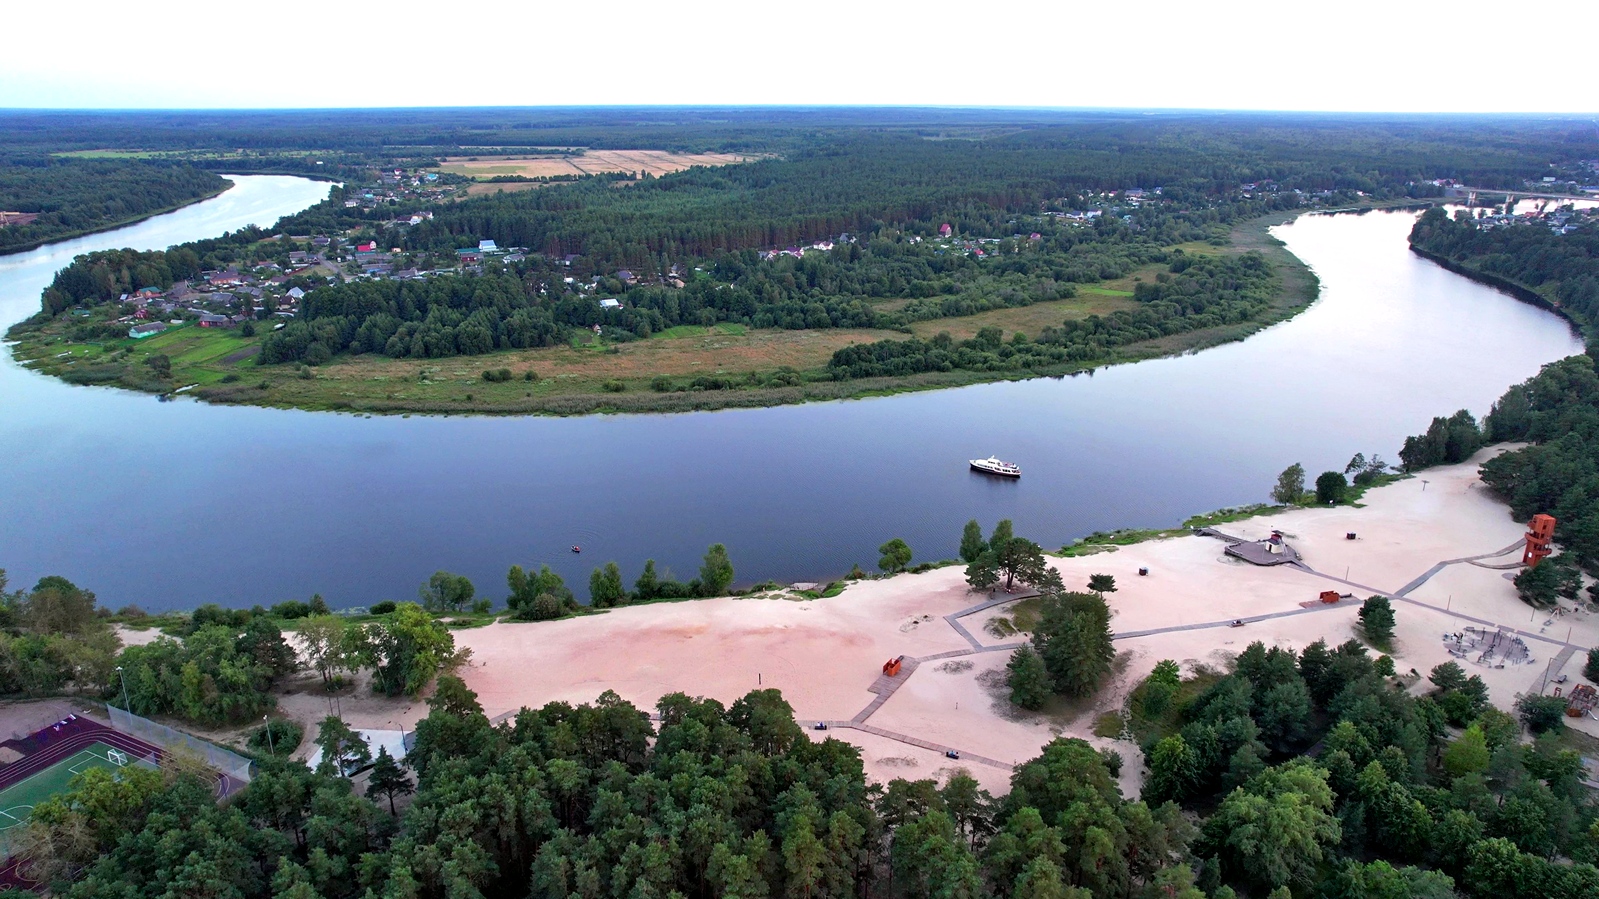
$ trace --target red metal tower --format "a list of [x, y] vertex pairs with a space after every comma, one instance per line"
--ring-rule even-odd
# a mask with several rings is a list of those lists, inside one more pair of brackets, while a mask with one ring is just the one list
[[1531, 518], [1525, 538], [1526, 542], [1522, 564], [1534, 568], [1542, 560], [1552, 554], [1551, 545], [1556, 519], [1546, 514], [1537, 514]]

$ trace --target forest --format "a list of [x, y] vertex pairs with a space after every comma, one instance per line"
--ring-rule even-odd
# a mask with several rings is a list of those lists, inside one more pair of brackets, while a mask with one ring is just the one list
[[75, 159], [5, 153], [0, 139], [0, 211], [37, 215], [29, 222], [0, 225], [0, 254], [30, 249], [41, 244], [126, 223], [219, 193], [230, 183], [221, 177], [188, 164], [108, 159]]
[[1558, 234], [1542, 223], [1523, 223], [1489, 229], [1477, 228], [1466, 210], [1457, 211], [1452, 218], [1441, 209], [1433, 209], [1419, 219], [1410, 236], [1412, 247], [1443, 258], [1472, 272], [1507, 281], [1537, 294], [1575, 322], [1592, 341], [1599, 328], [1599, 224], [1590, 224], [1570, 233]]
[[[20, 842], [28, 849], [23, 871], [65, 896], [386, 897], [814, 897], [1010, 897], [1072, 899], [1237, 897], [1577, 899], [1599, 891], [1599, 832], [1577, 754], [1558, 744], [1559, 719], [1523, 716], [1548, 732], [1530, 744], [1517, 741], [1517, 720], [1484, 704], [1481, 683], [1450, 664], [1433, 669], [1429, 694], [1416, 699], [1391, 686], [1392, 663], [1353, 642], [1332, 648], [1318, 641], [1301, 654], [1252, 643], [1227, 671], [1195, 670], [1187, 679], [1167, 660], [1137, 689], [1133, 701], [1149, 772], [1140, 798], [1123, 796], [1115, 776], [1129, 760], [1074, 739], [1057, 739], [1015, 770], [1007, 795], [993, 798], [968, 775], [868, 785], [857, 748], [835, 739], [808, 739], [777, 690], [754, 690], [730, 704], [668, 693], [650, 714], [607, 691], [591, 704], [551, 703], [492, 726], [473, 692], [451, 675], [441, 677], [406, 762], [416, 779], [394, 772], [360, 792], [332, 765], [315, 770], [266, 756], [245, 791], [219, 805], [208, 784], [178, 769], [114, 780], [94, 771], [76, 781], [76, 790], [37, 808]], [[415, 793], [398, 813], [383, 800]]]
[[1447, 419], [1436, 418], [1427, 433], [1407, 439], [1406, 468], [1415, 469], [1464, 460], [1484, 444], [1514, 441], [1532, 444], [1500, 454], [1482, 465], [1483, 481], [1507, 501], [1518, 520], [1543, 512], [1557, 517], [1556, 541], [1566, 551], [1553, 559], [1553, 570], [1571, 566], [1599, 575], [1599, 374], [1594, 373], [1595, 328], [1599, 326], [1599, 227], [1593, 226], [1562, 235], [1536, 223], [1480, 230], [1465, 215], [1449, 216], [1442, 210], [1428, 210], [1410, 235], [1413, 246], [1466, 269], [1504, 279], [1501, 285], [1532, 291], [1535, 299], [1550, 303], [1589, 336], [1589, 352], [1546, 365], [1534, 378], [1512, 387], [1495, 403], [1480, 425], [1464, 410]]

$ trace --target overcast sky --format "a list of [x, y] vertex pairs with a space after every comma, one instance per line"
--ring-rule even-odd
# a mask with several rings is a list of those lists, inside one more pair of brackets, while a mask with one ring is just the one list
[[[1208, 108], [1342, 111], [1599, 112], [1599, 93], [1590, 63], [1599, 23], [1593, 0], [1371, 0], [1168, 2], [1141, 0], [1006, 0], [1002, 2], [634, 2], [415, 2], [116, 0], [43, 3], [8, 3], [0, 107], [67, 108], [240, 108], [638, 104], [839, 104]], [[1587, 43], [1561, 44], [1570, 35]]]

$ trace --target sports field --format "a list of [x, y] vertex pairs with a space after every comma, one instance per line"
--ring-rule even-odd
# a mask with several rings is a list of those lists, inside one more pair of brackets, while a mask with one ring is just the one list
[[100, 768], [116, 771], [127, 765], [141, 764], [149, 767], [150, 763], [136, 759], [124, 752], [101, 742], [94, 742], [83, 749], [11, 786], [0, 791], [0, 832], [19, 826], [26, 821], [34, 806], [55, 795], [65, 792], [72, 778], [76, 775], [93, 768]]

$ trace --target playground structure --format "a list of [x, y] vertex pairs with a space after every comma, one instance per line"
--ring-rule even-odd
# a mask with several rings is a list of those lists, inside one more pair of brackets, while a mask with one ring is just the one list
[[1535, 567], [1553, 551], [1551, 547], [1556, 518], [1540, 513], [1531, 517], [1525, 537], [1525, 547], [1522, 559], [1522, 564], [1529, 567]]
[[882, 667], [883, 674], [889, 677], [897, 677], [900, 673], [902, 669], [904, 658], [903, 654], [884, 663]]
[[1319, 596], [1319, 602], [1327, 604], [1335, 604], [1340, 601], [1341, 595], [1336, 591], [1322, 591]]
[[[1589, 714], [1599, 703], [1599, 692], [1592, 686], [1585, 684], [1580, 684], [1573, 687], [1567, 701], [1566, 714], [1570, 717], [1582, 717]], [[1554, 695], [1559, 696], [1558, 687]]]
[[1466, 627], [1463, 631], [1443, 634], [1444, 646], [1452, 656], [1495, 668], [1503, 668], [1508, 664], [1530, 664], [1535, 661], [1523, 639], [1505, 631], [1473, 627]]

